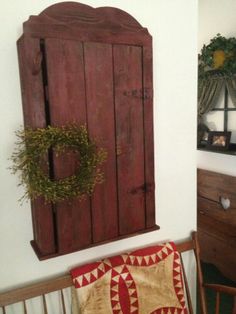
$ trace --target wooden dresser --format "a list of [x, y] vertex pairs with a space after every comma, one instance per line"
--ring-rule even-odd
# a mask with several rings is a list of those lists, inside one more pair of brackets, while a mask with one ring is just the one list
[[[236, 177], [214, 172], [198, 169], [198, 180], [197, 184], [198, 192], [197, 226], [201, 250], [201, 259], [205, 262], [214, 264], [225, 276], [236, 282]], [[224, 207], [228, 207], [225, 210]]]

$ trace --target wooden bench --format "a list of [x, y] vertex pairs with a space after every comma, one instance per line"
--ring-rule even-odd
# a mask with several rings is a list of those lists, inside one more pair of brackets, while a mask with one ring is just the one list
[[[23, 311], [24, 314], [30, 313], [27, 307], [27, 303], [31, 299], [38, 297], [42, 298], [43, 308], [44, 314], [49, 314], [48, 307], [46, 295], [57, 291], [60, 296], [60, 312], [64, 314], [69, 313], [65, 306], [64, 289], [72, 287], [73, 283], [70, 274], [66, 274], [61, 276], [48, 280], [41, 281], [41, 282], [29, 285], [19, 288], [7, 291], [0, 294], [0, 308], [2, 308], [3, 314], [8, 313], [8, 308], [13, 304], [20, 302], [22, 303]], [[233, 295], [236, 295], [236, 288], [227, 287], [219, 285], [204, 285], [202, 275], [200, 262], [199, 255], [199, 247], [197, 239], [197, 232], [192, 232], [192, 238], [186, 241], [175, 244], [179, 253], [183, 253], [189, 251], [194, 251], [196, 259], [197, 276], [198, 280], [199, 288], [199, 297], [201, 308], [201, 314], [207, 314], [207, 308], [205, 299], [205, 295], [204, 286], [215, 289], [217, 292], [217, 299], [219, 302], [219, 292], [226, 292]], [[194, 313], [191, 300], [189, 288], [185, 272], [183, 263], [182, 262], [183, 270], [183, 274], [186, 292], [187, 301], [189, 312], [190, 314]], [[217, 303], [217, 307], [219, 307], [218, 302]]]

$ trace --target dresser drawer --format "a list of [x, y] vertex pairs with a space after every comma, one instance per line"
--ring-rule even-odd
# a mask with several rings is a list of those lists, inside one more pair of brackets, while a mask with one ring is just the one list
[[219, 173], [209, 171], [200, 169], [198, 169], [197, 182], [198, 191], [198, 196], [217, 202], [219, 202], [221, 198], [227, 198], [229, 199], [231, 204], [230, 207], [236, 209], [236, 177], [231, 176]]
[[236, 230], [236, 208], [232, 208], [231, 199], [230, 202], [230, 206], [228, 209], [224, 209], [220, 201], [216, 202], [209, 199], [198, 196], [197, 202], [198, 214], [199, 215], [207, 216], [213, 218], [213, 219], [225, 224], [234, 226]]
[[[215, 236], [225, 241], [225, 245], [231, 245], [236, 247], [236, 229], [234, 225], [228, 224], [215, 219], [207, 215], [201, 213], [197, 215], [197, 224], [198, 230], [200, 229], [205, 231], [210, 235]], [[205, 246], [207, 244], [203, 242], [199, 244], [201, 245], [201, 247]]]
[[236, 281], [236, 177], [226, 175], [209, 171], [198, 169], [198, 178], [197, 221], [197, 227], [201, 252], [201, 259], [206, 262], [214, 264], [225, 276], [235, 281]]
[[230, 244], [227, 240], [227, 237], [223, 238], [216, 235], [210, 234], [206, 231], [198, 227], [198, 236], [200, 244], [201, 250], [200, 255], [202, 260], [205, 262], [214, 264], [225, 276], [236, 282], [236, 242]]

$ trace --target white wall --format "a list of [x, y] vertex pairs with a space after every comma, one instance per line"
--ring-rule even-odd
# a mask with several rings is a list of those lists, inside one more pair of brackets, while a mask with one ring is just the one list
[[[236, 21], [235, 17], [236, 7], [236, 0], [199, 0], [199, 16], [198, 45], [198, 49], [199, 53], [204, 43], [205, 44], [208, 44], [213, 37], [218, 33], [227, 38], [230, 37], [236, 37]], [[210, 152], [197, 151], [197, 165], [199, 168], [206, 169], [218, 172], [232, 175], [236, 176], [235, 156], [224, 155]], [[211, 118], [209, 116], [209, 121]], [[236, 127], [233, 128], [236, 130]], [[235, 135], [234, 140], [235, 142]]]
[[22, 23], [27, 20], [29, 15], [38, 14], [55, 1], [47, 0], [36, 1], [26, 0], [8, 0], [1, 3], [0, 19], [2, 26], [0, 30], [1, 45], [0, 54], [0, 115], [1, 119], [0, 128], [0, 145], [1, 149], [0, 160], [1, 173], [0, 180], [1, 205], [0, 214], [0, 289], [3, 290], [10, 287], [65, 272], [73, 266], [94, 259], [157, 241], [168, 239], [182, 239], [188, 237], [196, 225], [196, 188], [195, 179], [196, 157], [196, 120], [197, 48], [197, 0], [103, 0], [85, 0], [84, 3], [94, 6], [111, 6], [118, 7], [128, 12], [135, 17], [140, 23], [148, 28], [154, 39], [155, 144], [156, 171], [157, 223], [161, 227], [160, 231], [92, 248], [79, 252], [39, 262], [29, 243], [33, 239], [29, 204], [20, 205], [17, 201], [23, 191], [17, 187], [17, 178], [11, 174], [7, 168], [10, 163], [8, 159], [14, 147], [14, 132], [22, 123], [22, 111], [16, 47], [15, 42], [22, 32]]

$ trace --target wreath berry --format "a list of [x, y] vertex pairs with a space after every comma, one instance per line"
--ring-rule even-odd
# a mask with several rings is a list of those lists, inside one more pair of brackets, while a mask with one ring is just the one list
[[[79, 126], [71, 125], [71, 126], [39, 128], [34, 130], [29, 128], [15, 132], [18, 138], [17, 147], [12, 156], [13, 165], [12, 169], [14, 173], [20, 171], [21, 175], [20, 185], [24, 185], [26, 189], [24, 197], [33, 199], [39, 196], [43, 196], [47, 202], [55, 202], [77, 197], [80, 199], [92, 193], [96, 184], [103, 182], [104, 178], [99, 165], [105, 161], [107, 153], [103, 148], [97, 149], [95, 142], [89, 140], [88, 133], [85, 126]], [[79, 166], [74, 175], [58, 180], [49, 177], [49, 162], [47, 162], [45, 168], [45, 160], [48, 160], [49, 152], [53, 154], [58, 154], [69, 150], [75, 152], [78, 156]]]
[[199, 56], [199, 70], [200, 74], [206, 73], [209, 74], [211, 70], [215, 70], [221, 73], [227, 75], [232, 75], [236, 74], [236, 38], [232, 37], [230, 38], [226, 38], [218, 34], [210, 41], [209, 45], [204, 45]]

